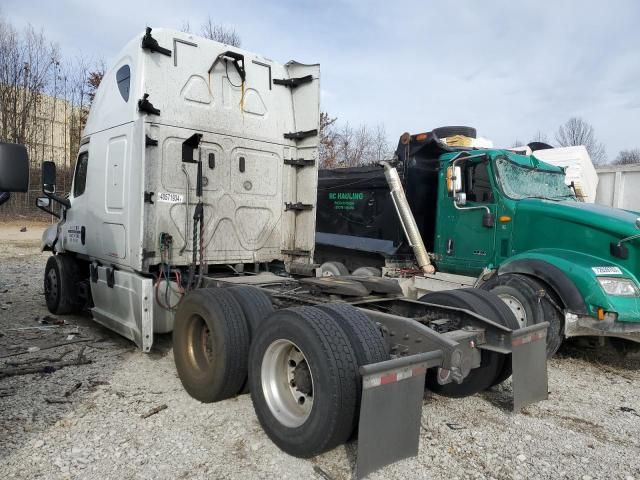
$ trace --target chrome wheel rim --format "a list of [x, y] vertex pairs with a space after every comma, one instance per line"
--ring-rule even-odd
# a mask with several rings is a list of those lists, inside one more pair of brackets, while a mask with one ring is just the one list
[[288, 340], [280, 339], [271, 343], [264, 353], [261, 369], [261, 385], [266, 402], [273, 416], [283, 425], [290, 428], [296, 428], [303, 424], [310, 416], [313, 406], [313, 376], [305, 355], [298, 346]]
[[518, 299], [511, 295], [505, 294], [498, 294], [499, 298], [507, 305], [514, 315], [520, 326], [521, 329], [527, 326], [527, 315], [524, 306]]

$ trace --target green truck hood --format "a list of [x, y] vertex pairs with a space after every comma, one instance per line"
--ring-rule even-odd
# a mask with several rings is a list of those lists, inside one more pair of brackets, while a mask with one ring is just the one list
[[[595, 230], [609, 235], [616, 241], [631, 235], [640, 234], [640, 230], [635, 225], [636, 219], [640, 217], [640, 213], [594, 204], [572, 201], [557, 201], [537, 199], [525, 199], [518, 202], [516, 215], [518, 231], [523, 227], [539, 231], [540, 227], [552, 224], [561, 228], [561, 232], [555, 231], [553, 236], [555, 240], [564, 240], [557, 235], [568, 235], [567, 240], [573, 242], [580, 239], [575, 238], [576, 234], [583, 233], [586, 237], [596, 239], [589, 234], [589, 230]], [[597, 252], [599, 246], [594, 246]], [[608, 252], [608, 244], [605, 246]]]
[[640, 230], [635, 225], [638, 213], [603, 206], [572, 201], [555, 201], [536, 199], [527, 199], [517, 202], [512, 233], [512, 248], [515, 257], [534, 257], [538, 254], [546, 258], [540, 258], [561, 268], [574, 282], [582, 294], [590, 310], [599, 305], [620, 313], [620, 321], [640, 321], [640, 307], [639, 298], [607, 297], [596, 282], [594, 267], [619, 267], [622, 272], [621, 276], [633, 279], [639, 287], [640, 269], [640, 238], [625, 243], [629, 253], [628, 259], [617, 258], [611, 255], [610, 244], [632, 235], [640, 234]]

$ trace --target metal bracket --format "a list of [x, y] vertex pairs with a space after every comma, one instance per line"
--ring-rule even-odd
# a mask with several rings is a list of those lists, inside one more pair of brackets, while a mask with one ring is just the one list
[[377, 469], [405, 458], [417, 455], [418, 452], [426, 369], [441, 365], [443, 355], [440, 350], [436, 350], [359, 367], [363, 384], [358, 433], [358, 447], [356, 467], [356, 478], [360, 479]]
[[106, 275], [107, 285], [109, 288], [113, 288], [115, 284], [115, 268], [111, 267], [110, 268], [106, 268]]
[[154, 107], [152, 103], [148, 101], [149, 94], [145, 93], [143, 96], [143, 98], [138, 101], [138, 109], [141, 113], [145, 113], [155, 115], [160, 115], [160, 110]]
[[285, 79], [273, 79], [273, 85], [280, 85], [291, 88], [295, 88], [303, 84], [311, 82], [313, 79], [313, 75], [307, 75], [307, 76]]
[[315, 165], [315, 160], [313, 159], [307, 159], [300, 158], [296, 159], [284, 159], [284, 164], [286, 165], [290, 165], [296, 167], [300, 167], [311, 166]]
[[153, 322], [153, 281], [150, 279], [143, 279], [141, 295], [142, 299], [141, 326], [141, 344], [142, 350], [146, 353], [150, 351], [154, 341]]
[[318, 132], [317, 129], [313, 129], [313, 130], [293, 132], [287, 133], [284, 134], [284, 138], [287, 139], [296, 140], [300, 140], [308, 137], [317, 136]]
[[154, 251], [149, 251], [145, 249], [143, 249], [142, 252], [142, 259], [145, 260], [149, 258], [152, 258], [156, 256], [156, 252]]
[[285, 205], [285, 211], [291, 211], [289, 210], [298, 211], [306, 211], [314, 209], [312, 204], [304, 204], [300, 202], [292, 203], [286, 202]]
[[311, 252], [309, 250], [293, 249], [282, 249], [280, 253], [284, 255], [299, 256], [310, 256]]
[[153, 197], [154, 193], [155, 192], [149, 192], [145, 191], [144, 194], [144, 203], [154, 204], [152, 197]]
[[145, 134], [145, 146], [147, 147], [154, 146], [158, 146], [158, 140], [152, 138]]
[[159, 45], [156, 39], [154, 39], [151, 35], [152, 28], [148, 27], [147, 26], [145, 35], [143, 36], [141, 45], [142, 49], [148, 50], [152, 52], [156, 52], [170, 57], [172, 53], [171, 54], [171, 50], [159, 46]]
[[90, 276], [92, 283], [97, 283], [98, 281], [98, 266], [94, 264], [90, 264]]

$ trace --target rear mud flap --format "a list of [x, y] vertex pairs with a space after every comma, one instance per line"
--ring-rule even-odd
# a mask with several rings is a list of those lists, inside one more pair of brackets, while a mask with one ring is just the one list
[[363, 385], [358, 434], [358, 446], [356, 470], [356, 478], [360, 479], [379, 468], [402, 459], [417, 455], [424, 393], [425, 375], [427, 369], [442, 364], [442, 352], [436, 351], [409, 356], [360, 367], [363, 380]]
[[548, 383], [546, 349], [546, 337], [548, 322], [538, 324], [513, 331], [511, 335], [513, 400], [513, 410], [517, 412], [531, 404], [548, 398]]

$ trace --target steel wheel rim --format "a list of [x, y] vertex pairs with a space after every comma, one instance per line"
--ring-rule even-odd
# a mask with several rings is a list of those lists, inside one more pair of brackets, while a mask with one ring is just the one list
[[521, 329], [527, 326], [527, 316], [525, 308], [523, 304], [518, 299], [511, 295], [507, 294], [498, 294], [499, 298], [507, 305], [514, 315], [520, 326]]
[[213, 357], [213, 340], [212, 335], [204, 319], [198, 315], [194, 315], [189, 320], [187, 331], [187, 357], [191, 368], [197, 371], [202, 372], [210, 367]]
[[[308, 364], [307, 359], [301, 349], [290, 340], [280, 339], [271, 343], [264, 353], [261, 368], [261, 386], [268, 407], [275, 418], [286, 427], [295, 428], [305, 423], [310, 416], [313, 406], [313, 392], [314, 388], [312, 371]], [[306, 375], [305, 368], [308, 373], [310, 384], [310, 392], [307, 385], [301, 386], [296, 383], [296, 379]]]
[[45, 295], [55, 301], [58, 297], [58, 281], [56, 273], [54, 269], [51, 269], [47, 274], [45, 281]]

